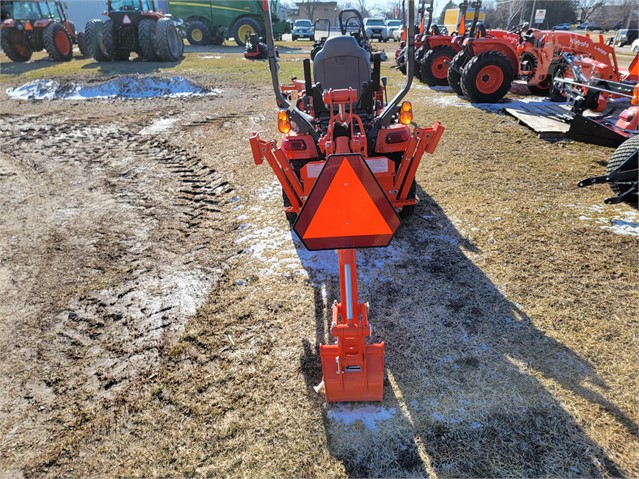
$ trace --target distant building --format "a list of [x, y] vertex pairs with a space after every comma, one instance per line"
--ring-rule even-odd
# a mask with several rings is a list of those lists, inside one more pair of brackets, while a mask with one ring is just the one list
[[296, 8], [287, 10], [287, 17], [292, 20], [303, 19], [309, 19], [313, 22], [318, 19], [326, 19], [330, 20], [332, 28], [338, 26], [338, 17], [339, 11], [336, 1], [329, 1], [327, 2], [296, 2]]

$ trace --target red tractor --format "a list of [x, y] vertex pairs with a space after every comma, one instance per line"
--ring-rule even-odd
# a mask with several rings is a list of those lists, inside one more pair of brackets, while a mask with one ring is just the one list
[[57, 61], [70, 61], [73, 53], [73, 44], [78, 43], [81, 52], [84, 56], [86, 50], [83, 34], [77, 34], [73, 23], [67, 19], [62, 3], [58, 1], [1, 1], [1, 45], [4, 52], [14, 62], [24, 62], [30, 60], [34, 51], [46, 50], [52, 60]]
[[181, 59], [184, 51], [184, 43], [171, 18], [157, 11], [153, 0], [107, 0], [107, 12], [103, 13], [110, 18], [104, 21], [97, 19], [91, 20], [86, 24], [85, 31], [87, 46], [96, 61], [124, 61], [128, 60], [132, 52], [136, 52], [139, 57], [147, 61], [161, 61], [174, 62]]
[[429, 128], [412, 127], [412, 106], [403, 99], [411, 85], [414, 61], [413, 12], [414, 0], [409, 0], [409, 30], [407, 52], [407, 75], [405, 85], [389, 103], [385, 102], [386, 90], [380, 76], [381, 62], [379, 56], [374, 54], [372, 64], [370, 55], [349, 33], [329, 37], [314, 58], [312, 77], [310, 59], [304, 59], [304, 80], [280, 87], [277, 75], [276, 56], [268, 5], [264, 0], [266, 36], [272, 81], [278, 107], [278, 128], [282, 135], [280, 147], [275, 140], [264, 140], [256, 133], [249, 139], [253, 157], [257, 165], [267, 162], [282, 185], [286, 214], [295, 221], [293, 228], [308, 250], [338, 249], [341, 301], [334, 304], [330, 333], [337, 343], [320, 346], [323, 380], [327, 401], [382, 401], [384, 385], [384, 343], [367, 344], [366, 338], [371, 335], [367, 304], [358, 299], [355, 247], [386, 247], [400, 224], [399, 214], [409, 214], [415, 205], [415, 175], [424, 152], [433, 154], [444, 128], [437, 122]]

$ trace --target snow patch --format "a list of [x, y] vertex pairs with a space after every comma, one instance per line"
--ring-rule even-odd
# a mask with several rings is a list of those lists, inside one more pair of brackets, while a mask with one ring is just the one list
[[60, 82], [52, 80], [36, 80], [16, 88], [6, 90], [8, 96], [13, 99], [20, 100], [51, 100], [56, 99], [75, 100], [122, 98], [127, 99], [161, 97], [175, 97], [199, 95], [219, 95], [222, 91], [218, 89], [210, 90], [199, 86], [182, 77], [173, 77], [169, 78], [148, 76], [123, 76], [97, 84], [83, 84], [71, 82]]
[[597, 223], [600, 228], [608, 230], [616, 234], [627, 236], [634, 236], [639, 237], [639, 212], [635, 211], [627, 211], [611, 217], [605, 216], [605, 211], [603, 206], [599, 205], [593, 205], [588, 208], [589, 216], [583, 215], [578, 216], [579, 221], [589, 221]]
[[346, 426], [350, 426], [359, 422], [368, 430], [374, 432], [378, 432], [378, 422], [385, 421], [393, 418], [396, 413], [396, 408], [388, 408], [370, 405], [360, 407], [342, 404], [332, 407], [327, 413], [329, 420], [340, 423]]
[[142, 129], [138, 134], [145, 135], [152, 135], [161, 133], [170, 130], [173, 125], [178, 121], [176, 118], [165, 118], [163, 119], [155, 120], [152, 124]]

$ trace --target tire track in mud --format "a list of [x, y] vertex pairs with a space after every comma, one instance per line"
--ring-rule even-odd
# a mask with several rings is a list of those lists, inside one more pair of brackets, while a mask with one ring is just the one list
[[[9, 212], [0, 231], [13, 239], [10, 249], [0, 248], [0, 289], [7, 302], [0, 310], [3, 317], [0, 329], [8, 333], [0, 344], [13, 358], [2, 366], [4, 400], [0, 400], [0, 428], [14, 433], [0, 448], [0, 457], [11, 458], [11, 450], [31, 450], [34, 457], [46, 438], [60, 433], [58, 426], [77, 424], [84, 415], [79, 414], [98, 399], [110, 399], [138, 377], [149, 375], [158, 366], [163, 348], [175, 339], [209, 294], [227, 266], [230, 255], [223, 238], [231, 229], [226, 219], [234, 187], [196, 155], [158, 135], [141, 135], [136, 132], [140, 124], [114, 123], [99, 125], [76, 119], [43, 120], [41, 115], [0, 119], [0, 205]], [[26, 355], [19, 352], [22, 344], [33, 344], [36, 354]], [[34, 417], [34, 411], [48, 411], [49, 418]], [[8, 321], [14, 311], [22, 311], [18, 321]]]

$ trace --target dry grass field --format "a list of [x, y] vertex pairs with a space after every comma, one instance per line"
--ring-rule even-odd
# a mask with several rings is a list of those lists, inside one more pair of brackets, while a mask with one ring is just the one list
[[[451, 93], [415, 84], [409, 95], [419, 127], [439, 120], [447, 128], [434, 155], [425, 157], [417, 174], [419, 205], [388, 248], [360, 252], [360, 298], [370, 302], [374, 338], [386, 344], [386, 377], [383, 403], [329, 405], [313, 388], [322, 380], [318, 344], [327, 342], [329, 306], [338, 295], [337, 258], [333, 252], [307, 252], [292, 233], [282, 210], [280, 189], [270, 169], [253, 165], [247, 137], [255, 130], [264, 138], [276, 138], [276, 109], [265, 63], [245, 61], [237, 48], [187, 49], [186, 59], [177, 66], [135, 62], [100, 65], [87, 58], [56, 66], [45, 59], [15, 66], [0, 55], [0, 208], [0, 478], [178, 477], [639, 477], [637, 333], [638, 329], [637, 210], [627, 205], [607, 206], [608, 186], [577, 189], [579, 179], [602, 173], [613, 149], [567, 141], [541, 140], [513, 118], [466, 104]], [[4, 91], [39, 78], [90, 84], [135, 73], [163, 77], [179, 75], [218, 93], [212, 95], [139, 99], [18, 101]], [[309, 54], [307, 42], [283, 45], [281, 77], [302, 76], [302, 58]], [[404, 78], [386, 62], [383, 67], [392, 94], [400, 88]]]

